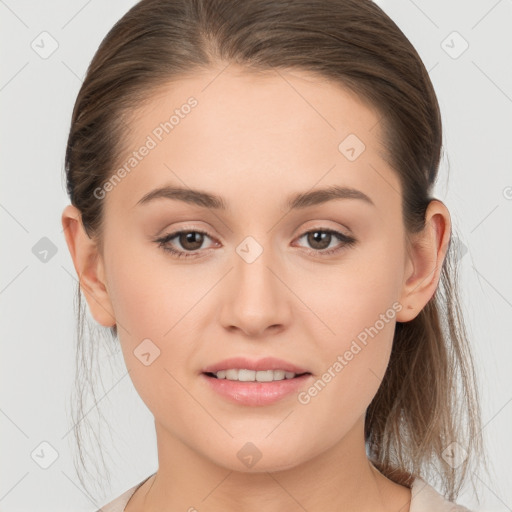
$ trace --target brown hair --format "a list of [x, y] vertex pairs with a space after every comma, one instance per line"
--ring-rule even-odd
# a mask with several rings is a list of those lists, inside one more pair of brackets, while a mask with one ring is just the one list
[[[80, 210], [84, 228], [101, 246], [102, 202], [93, 192], [112, 176], [123, 150], [131, 113], [161, 87], [195, 72], [237, 64], [252, 72], [286, 69], [307, 71], [332, 80], [350, 90], [379, 113], [387, 161], [398, 174], [402, 188], [403, 220], [408, 234], [420, 231], [424, 226], [425, 213], [438, 172], [442, 142], [441, 116], [433, 85], [417, 52], [396, 24], [374, 2], [363, 0], [142, 0], [126, 13], [107, 34], [91, 62], [74, 107], [65, 160], [68, 193], [72, 203]], [[409, 323], [397, 323], [389, 365], [379, 390], [367, 410], [365, 432], [369, 457], [388, 478], [404, 485], [410, 485], [412, 477], [438, 479], [446, 498], [455, 499], [470, 471], [470, 462], [482, 453], [480, 409], [473, 365], [457, 291], [457, 264], [451, 239], [442, 269], [439, 288], [424, 309]], [[454, 442], [468, 455], [459, 467], [451, 467], [444, 452]], [[86, 348], [81, 340], [83, 332], [83, 313], [78, 288], [79, 314], [79, 351]], [[82, 356], [77, 374], [92, 360]], [[75, 427], [78, 441], [83, 421]], [[117, 334], [115, 326], [112, 330], [114, 341]], [[77, 389], [82, 392], [84, 387], [78, 382]]]

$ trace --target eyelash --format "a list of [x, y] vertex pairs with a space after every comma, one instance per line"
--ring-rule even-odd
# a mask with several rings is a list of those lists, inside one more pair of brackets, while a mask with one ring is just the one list
[[[319, 250], [311, 249], [307, 250], [308, 254], [322, 257], [326, 257], [342, 251], [344, 248], [353, 246], [357, 241], [356, 239], [335, 230], [315, 228], [304, 233], [298, 238], [300, 239], [309, 234], [317, 232], [324, 233], [328, 233], [333, 235], [341, 241], [342, 245], [334, 248], [323, 250]], [[173, 256], [173, 257], [180, 258], [200, 257], [195, 253], [191, 253], [187, 251], [180, 251], [173, 248], [168, 244], [171, 240], [184, 233], [197, 233], [205, 235], [211, 238], [208, 233], [199, 229], [184, 229], [163, 236], [155, 240], [159, 247]]]

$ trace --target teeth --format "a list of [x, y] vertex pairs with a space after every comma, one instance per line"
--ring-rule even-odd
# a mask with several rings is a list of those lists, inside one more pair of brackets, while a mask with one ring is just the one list
[[261, 382], [268, 382], [294, 378], [296, 374], [292, 372], [287, 372], [283, 370], [269, 370], [257, 371], [245, 369], [229, 369], [225, 370], [222, 370], [215, 373], [216, 377], [220, 379], [234, 380], [246, 382], [254, 381]]

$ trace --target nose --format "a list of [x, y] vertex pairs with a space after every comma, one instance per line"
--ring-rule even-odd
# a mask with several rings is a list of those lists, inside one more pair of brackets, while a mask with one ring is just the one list
[[286, 329], [291, 319], [291, 303], [293, 295], [285, 284], [286, 280], [278, 259], [272, 257], [272, 249], [266, 248], [252, 261], [244, 256], [243, 252], [233, 254], [234, 267], [226, 278], [222, 292], [220, 320], [224, 328], [231, 331], [240, 331], [249, 337], [257, 338]]

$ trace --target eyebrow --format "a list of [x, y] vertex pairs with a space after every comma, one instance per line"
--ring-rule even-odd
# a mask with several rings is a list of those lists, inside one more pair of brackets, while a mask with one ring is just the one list
[[[154, 200], [163, 198], [177, 200], [209, 209], [223, 210], [227, 210], [227, 204], [222, 197], [204, 191], [173, 186], [165, 186], [153, 190], [144, 195], [136, 204], [136, 206], [149, 203]], [[353, 188], [334, 185], [326, 188], [312, 190], [303, 193], [299, 193], [289, 197], [286, 203], [287, 208], [291, 210], [296, 209], [301, 209], [325, 203], [332, 200], [341, 199], [358, 199], [363, 201], [370, 205], [375, 206], [374, 202], [365, 194], [361, 191]]]

